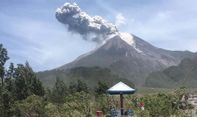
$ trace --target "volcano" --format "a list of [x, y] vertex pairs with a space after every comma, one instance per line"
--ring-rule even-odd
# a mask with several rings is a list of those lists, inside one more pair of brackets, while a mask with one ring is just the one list
[[142, 86], [144, 84], [145, 80], [149, 73], [156, 71], [165, 69], [166, 68], [174, 65], [178, 65], [181, 61], [182, 59], [187, 58], [192, 58], [197, 55], [196, 54], [188, 51], [171, 51], [155, 47], [147, 42], [132, 34], [128, 33], [120, 33], [110, 37], [110, 38], [106, 40], [106, 42], [96, 49], [90, 52], [80, 56], [77, 59], [70, 63], [64, 65], [55, 69], [56, 70], [60, 70], [67, 71], [70, 69], [78, 67], [90, 67], [97, 66], [103, 68], [109, 68], [113, 73], [118, 75], [132, 82], [136, 85], [138, 86]]

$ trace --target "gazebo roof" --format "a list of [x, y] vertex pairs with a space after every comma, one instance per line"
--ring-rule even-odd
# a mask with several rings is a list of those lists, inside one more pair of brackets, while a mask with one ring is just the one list
[[107, 93], [112, 94], [133, 94], [135, 91], [136, 90], [132, 88], [122, 82], [120, 82], [116, 84], [107, 90]]

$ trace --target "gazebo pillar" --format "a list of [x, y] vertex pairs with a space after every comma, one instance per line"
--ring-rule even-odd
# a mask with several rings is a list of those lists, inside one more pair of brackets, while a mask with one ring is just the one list
[[121, 115], [125, 114], [124, 113], [123, 102], [123, 94], [120, 94], [120, 103]]

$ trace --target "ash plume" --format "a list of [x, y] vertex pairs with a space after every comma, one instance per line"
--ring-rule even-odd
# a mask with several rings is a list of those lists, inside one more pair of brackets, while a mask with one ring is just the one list
[[93, 16], [93, 17], [82, 11], [79, 6], [75, 3], [65, 3], [62, 7], [58, 8], [56, 12], [56, 16], [57, 20], [68, 27], [68, 31], [69, 31], [76, 33], [80, 33], [78, 34], [82, 35], [83, 39], [88, 40], [99, 43], [105, 40], [109, 35], [118, 33], [116, 26], [109, 22], [103, 19], [102, 17], [98, 16]]

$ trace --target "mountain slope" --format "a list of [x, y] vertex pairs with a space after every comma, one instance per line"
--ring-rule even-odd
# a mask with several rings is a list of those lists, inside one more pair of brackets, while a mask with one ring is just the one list
[[[196, 55], [195, 54], [187, 51], [170, 51], [158, 48], [131, 34], [127, 33], [121, 33], [119, 34], [114, 36], [108, 39], [103, 45], [96, 49], [90, 52], [79, 57], [75, 60], [72, 62], [55, 69], [56, 70], [60, 70], [65, 72], [65, 73], [69, 71], [71, 69], [78, 67], [92, 67], [97, 66], [101, 68], [107, 68], [111, 70], [113, 74], [117, 74], [119, 76], [132, 82], [137, 86], [141, 86], [145, 83], [145, 79], [148, 75], [150, 73], [155, 71], [162, 70], [170, 66], [174, 65], [178, 65], [182, 59], [187, 58], [192, 58]], [[45, 75], [45, 78], [49, 76]], [[49, 70], [46, 74], [49, 72], [51, 72]]]
[[[106, 43], [97, 49], [93, 51], [88, 54], [81, 56], [74, 61], [68, 64], [64, 65], [59, 68], [56, 69], [59, 69], [64, 70], [76, 67], [84, 66], [88, 67], [95, 66], [103, 67], [111, 69], [112, 71], [113, 72], [135, 83], [135, 84], [140, 86], [144, 84], [145, 79], [150, 72], [161, 70], [170, 66], [179, 64], [182, 59], [186, 57], [190, 58], [194, 56], [194, 53], [189, 52], [185, 51], [186, 52], [178, 51], [170, 51], [158, 48], [155, 47], [141, 39], [133, 35], [127, 33], [123, 33], [124, 36], [120, 35], [115, 36], [107, 41]], [[124, 40], [129, 40], [133, 43], [127, 43], [130, 41], [126, 41]], [[132, 38], [133, 39], [128, 39], [128, 38]]]
[[78, 79], [83, 81], [88, 84], [89, 87], [94, 88], [97, 84], [99, 81], [103, 81], [109, 84], [109, 85], [116, 84], [114, 83], [121, 81], [126, 82], [131, 85], [129, 86], [134, 86], [134, 84], [128, 80], [120, 77], [117, 75], [113, 74], [110, 70], [111, 69], [106, 68], [94, 67], [75, 67], [77, 68], [73, 68], [66, 71], [62, 70], [53, 70], [42, 72], [38, 72], [37, 75], [46, 87], [51, 87], [53, 86], [55, 82], [55, 78], [58, 77], [62, 80], [69, 85], [70, 82], [74, 82], [78, 80]]
[[182, 60], [182, 62], [177, 66], [173, 66], [166, 69], [165, 70], [151, 73], [146, 80], [145, 86], [152, 87], [164, 87], [171, 88], [183, 86], [190, 87], [197, 87], [197, 58], [193, 59], [186, 59]]

